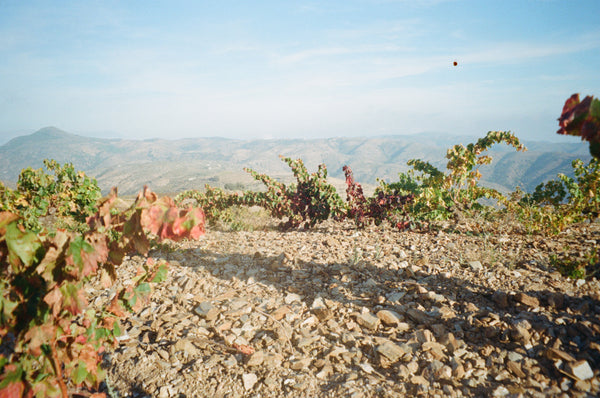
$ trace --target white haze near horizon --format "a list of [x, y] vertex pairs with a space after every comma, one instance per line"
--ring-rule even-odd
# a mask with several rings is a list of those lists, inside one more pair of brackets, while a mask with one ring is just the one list
[[248, 139], [277, 138], [310, 138], [412, 134], [428, 131], [458, 135], [481, 136], [490, 130], [511, 130], [522, 139], [577, 142], [577, 137], [557, 137], [557, 120], [565, 100], [573, 93], [600, 96], [600, 1], [522, 0], [390, 0], [274, 1], [100, 1], [0, 1], [0, 143], [51, 125], [74, 134], [129, 139], [203, 137], [222, 137]]

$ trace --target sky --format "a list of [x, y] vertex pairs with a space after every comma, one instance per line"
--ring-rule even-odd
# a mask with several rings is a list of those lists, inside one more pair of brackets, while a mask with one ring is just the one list
[[559, 140], [557, 120], [565, 100], [573, 93], [600, 96], [600, 0], [428, 0], [228, 1], [40, 1], [0, 0], [0, 142], [50, 126], [81, 135], [138, 139], [216, 136], [242, 139], [305, 138], [393, 135], [427, 133], [483, 136], [489, 130], [511, 130], [522, 139]]

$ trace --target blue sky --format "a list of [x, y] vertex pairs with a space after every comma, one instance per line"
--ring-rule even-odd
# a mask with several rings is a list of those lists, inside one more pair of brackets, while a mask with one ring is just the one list
[[530, 0], [462, 0], [225, 1], [0, 1], [0, 141], [50, 125], [78, 134], [130, 138], [217, 136], [236, 138], [314, 138], [334, 136], [367, 136], [429, 132], [483, 136], [488, 130], [511, 130], [524, 139], [557, 140], [557, 120], [565, 100], [574, 92], [600, 96], [600, 1]]

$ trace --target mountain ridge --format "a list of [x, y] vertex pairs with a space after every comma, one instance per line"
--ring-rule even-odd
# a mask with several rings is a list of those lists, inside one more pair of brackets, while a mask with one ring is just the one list
[[[253, 189], [261, 186], [242, 170], [246, 167], [285, 180], [290, 180], [292, 176], [288, 167], [279, 159], [279, 155], [302, 159], [310, 172], [315, 171], [319, 163], [325, 163], [333, 182], [343, 195], [343, 165], [349, 165], [354, 172], [355, 179], [366, 187], [374, 187], [379, 179], [396, 182], [399, 173], [409, 169], [405, 162], [413, 158], [424, 160], [443, 170], [446, 164], [445, 153], [449, 146], [460, 143], [465, 145], [478, 139], [462, 136], [420, 135], [365, 137], [339, 137], [316, 139], [289, 139], [245, 140], [216, 137], [140, 140], [86, 137], [72, 134], [55, 127], [45, 127], [31, 134], [14, 138], [0, 147], [0, 181], [14, 184], [21, 169], [28, 167], [41, 168], [43, 159], [54, 159], [61, 163], [70, 162], [77, 168], [96, 178], [104, 193], [116, 185], [123, 194], [136, 193], [145, 184], [157, 192], [172, 193], [188, 189], [202, 189], [205, 183], [215, 186]], [[572, 175], [571, 163], [575, 158], [590, 159], [586, 145], [533, 141], [524, 143], [531, 149], [524, 153], [516, 153], [514, 149], [502, 144], [494, 146], [489, 153], [493, 158], [492, 165], [482, 167], [482, 184], [510, 192], [517, 185], [526, 190], [531, 190], [539, 183], [555, 177], [558, 172]]]

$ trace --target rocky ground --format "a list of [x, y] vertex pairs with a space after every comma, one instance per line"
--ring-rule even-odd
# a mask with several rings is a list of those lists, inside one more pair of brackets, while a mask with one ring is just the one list
[[[383, 226], [356, 230], [351, 223], [328, 223], [310, 231], [230, 232], [211, 230], [199, 242], [184, 242], [151, 254], [171, 263], [168, 280], [158, 286], [148, 307], [123, 322], [124, 333], [118, 346], [106, 354], [108, 377], [106, 391], [116, 397], [239, 397], [326, 397], [419, 396], [448, 397], [475, 396], [513, 397], [526, 396], [590, 397], [600, 395], [600, 284], [596, 278], [573, 280], [563, 277], [551, 266], [550, 254], [566, 251], [574, 256], [600, 246], [600, 222], [582, 225], [555, 236], [535, 236], [503, 233], [477, 235], [455, 232], [400, 232]], [[143, 260], [133, 256], [120, 270], [123, 285]], [[93, 292], [97, 306], [109, 301], [111, 292]]]

